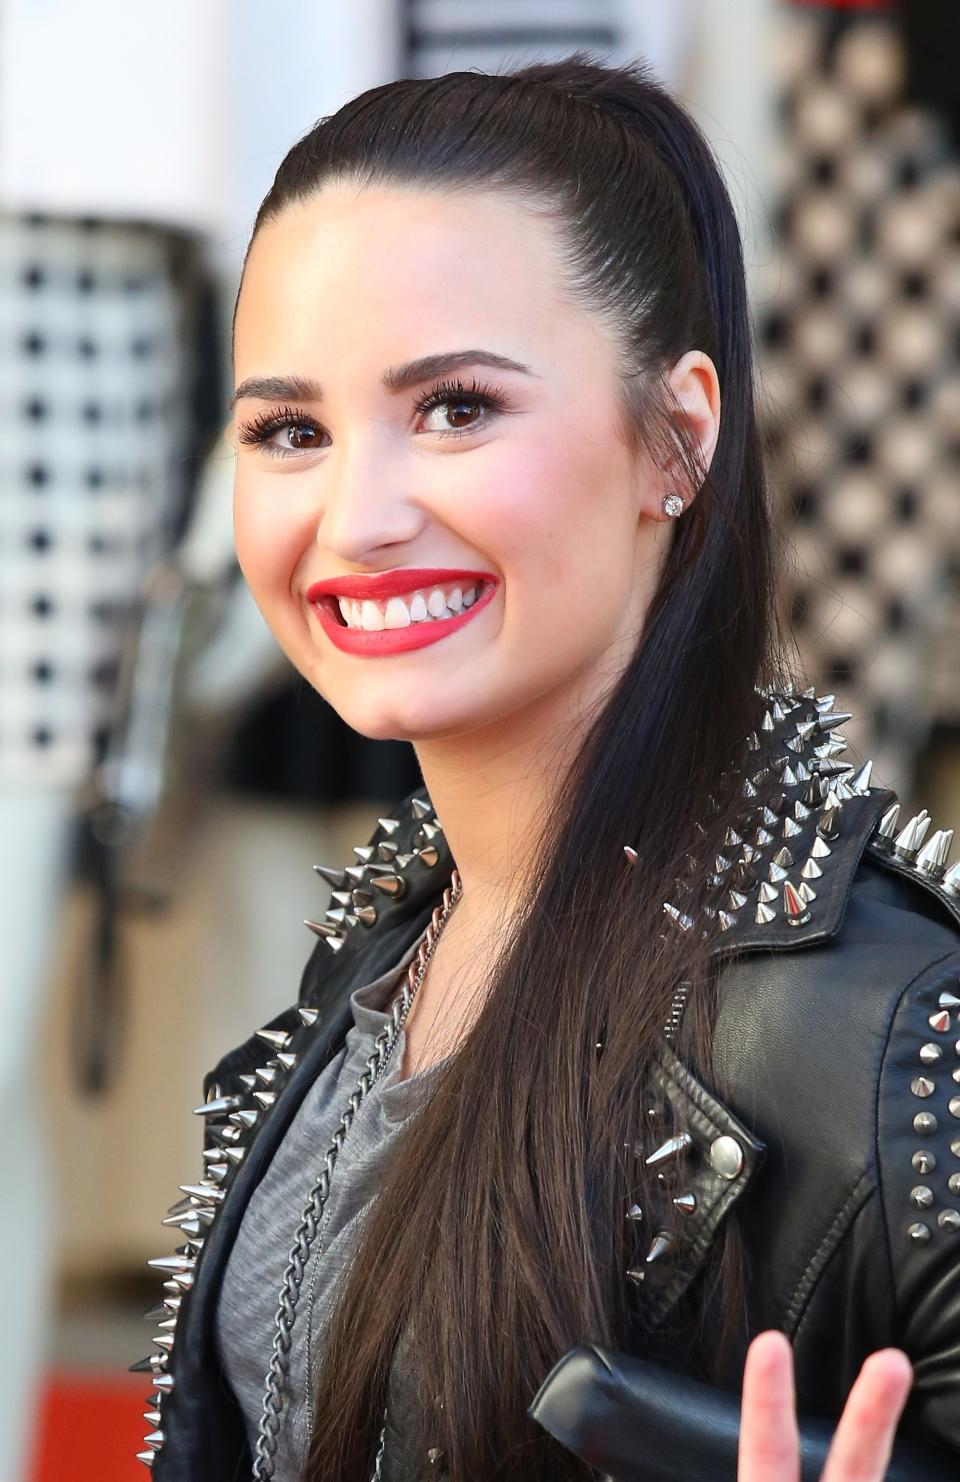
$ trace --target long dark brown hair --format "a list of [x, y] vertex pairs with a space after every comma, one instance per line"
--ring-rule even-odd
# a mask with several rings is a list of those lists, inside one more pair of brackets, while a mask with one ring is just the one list
[[[682, 1052], [709, 1076], [712, 971], [702, 933], [673, 927], [662, 905], [670, 899], [695, 919], [711, 894], [709, 869], [742, 799], [744, 739], [758, 724], [757, 687], [790, 681], [774, 589], [777, 566], [756, 415], [750, 324], [739, 229], [717, 162], [696, 123], [641, 62], [615, 69], [579, 52], [560, 62], [528, 66], [501, 76], [464, 72], [374, 87], [317, 124], [288, 152], [260, 209], [252, 232], [331, 182], [398, 183], [453, 190], [501, 189], [544, 213], [564, 243], [569, 292], [607, 324], [621, 356], [624, 434], [697, 497], [673, 529], [672, 546], [635, 655], [589, 729], [541, 824], [521, 915], [505, 935], [482, 1010], [421, 1113], [405, 1128], [325, 1335], [308, 1472], [309, 1482], [367, 1482], [393, 1353], [402, 1334], [416, 1384], [423, 1443], [442, 1446], [453, 1482], [554, 1482], [593, 1475], [527, 1418], [526, 1407], [557, 1358], [582, 1341], [637, 1348], [637, 1296], [623, 1274], [638, 1255], [624, 1209], [657, 1198], [644, 1162], [625, 1150], [643, 1139], [644, 1091], [678, 981], [692, 982]], [[664, 374], [691, 347], [705, 351], [716, 365], [723, 400], [719, 437], [708, 476], [679, 421]], [[736, 1299], [720, 1305], [721, 1326], [737, 1326]], [[719, 1273], [737, 1290], [729, 1252]], [[638, 852], [631, 869], [623, 845]]]

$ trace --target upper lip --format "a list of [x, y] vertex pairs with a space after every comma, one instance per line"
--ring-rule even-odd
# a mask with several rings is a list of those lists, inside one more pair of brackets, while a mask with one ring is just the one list
[[455, 568], [406, 568], [364, 575], [347, 575], [325, 579], [312, 584], [306, 591], [307, 600], [313, 602], [324, 596], [334, 596], [358, 599], [366, 598], [376, 600], [456, 580], [479, 582], [497, 580], [494, 576], [485, 572]]

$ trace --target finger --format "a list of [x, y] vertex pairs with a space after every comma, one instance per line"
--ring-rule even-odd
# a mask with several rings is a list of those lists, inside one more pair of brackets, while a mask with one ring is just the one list
[[795, 1410], [792, 1352], [788, 1341], [782, 1333], [770, 1329], [755, 1338], [748, 1349], [744, 1373], [738, 1460], [738, 1482], [799, 1482], [799, 1442]]
[[830, 1447], [821, 1482], [882, 1482], [891, 1454], [896, 1428], [912, 1383], [912, 1369], [906, 1355], [896, 1348], [876, 1351], [867, 1358], [851, 1391]]

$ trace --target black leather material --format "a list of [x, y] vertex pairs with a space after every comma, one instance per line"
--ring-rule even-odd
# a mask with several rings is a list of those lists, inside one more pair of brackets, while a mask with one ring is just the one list
[[[800, 1413], [811, 1445], [833, 1428], [854, 1378], [868, 1352], [888, 1344], [904, 1347], [915, 1366], [914, 1389], [899, 1431], [895, 1465], [909, 1468], [908, 1447], [942, 1448], [960, 1476], [960, 900], [935, 879], [893, 856], [878, 823], [896, 796], [865, 784], [842, 792], [839, 830], [825, 855], [813, 830], [821, 814], [794, 813], [801, 796], [813, 798], [792, 738], [783, 740], [796, 719], [805, 730], [804, 707], [787, 701], [771, 738], [790, 749], [782, 819], [790, 808], [791, 880], [814, 886], [808, 919], [790, 921], [780, 905], [769, 922], [753, 899], [716, 943], [720, 966], [713, 1086], [692, 1075], [664, 1043], [655, 1087], [637, 1087], [665, 1111], [665, 1132], [651, 1130], [648, 1156], [672, 1127], [689, 1132], [690, 1141], [664, 1174], [670, 1194], [686, 1193], [694, 1200], [682, 1234], [661, 1258], [647, 1262], [644, 1255], [653, 1231], [644, 1223], [635, 1263], [642, 1270], [646, 1311], [655, 1311], [664, 1330], [700, 1299], [699, 1279], [719, 1231], [735, 1224], [747, 1256], [747, 1327], [716, 1389], [707, 1396], [681, 1387], [691, 1374], [659, 1370], [638, 1384], [635, 1354], [607, 1355], [599, 1372], [579, 1358], [557, 1354], [558, 1365], [537, 1399], [538, 1419], [556, 1415], [548, 1403], [562, 1391], [571, 1449], [599, 1423], [609, 1448], [606, 1473], [655, 1481], [724, 1477], [735, 1423], [742, 1361], [749, 1337], [768, 1326], [788, 1333], [794, 1350]], [[297, 1058], [276, 1071], [277, 1099], [265, 1108], [241, 1078], [269, 1061], [273, 1051], [258, 1035], [223, 1057], [203, 1085], [207, 1097], [223, 1094], [232, 1100], [204, 1120], [206, 1149], [222, 1148], [234, 1161], [208, 1196], [215, 1218], [180, 1248], [189, 1267], [170, 1356], [154, 1356], [163, 1385], [173, 1386], [159, 1404], [164, 1440], [152, 1461], [160, 1482], [234, 1482], [249, 1475], [251, 1460], [236, 1404], [216, 1356], [214, 1318], [223, 1269], [252, 1190], [255, 1188], [307, 1088], [340, 1045], [349, 1023], [349, 995], [353, 988], [385, 970], [422, 932], [449, 881], [452, 859], [441, 832], [423, 838], [424, 788], [406, 798], [367, 844], [388, 874], [392, 850], [404, 888], [376, 896], [377, 924], [346, 931], [338, 951], [319, 940], [302, 977], [300, 1000], [266, 1026], [288, 1034], [285, 1052]], [[391, 1436], [384, 1463], [384, 1482], [417, 1482], [438, 1475], [403, 1443], [421, 1396], [399, 1353], [390, 1380]], [[765, 870], [788, 833], [778, 819], [759, 848]], [[676, 1473], [665, 1473], [666, 1449], [649, 1435], [679, 1434]], [[739, 1150], [732, 1168], [717, 1159], [718, 1147]], [[800, 873], [803, 859], [819, 859], [821, 873]]]
[[[571, 1351], [551, 1371], [530, 1407], [530, 1415], [561, 1443], [612, 1482], [737, 1482], [737, 1457], [740, 1407], [738, 1397], [637, 1358], [588, 1345]], [[901, 1441], [887, 1473], [888, 1482], [957, 1482], [957, 1455]], [[805, 1419], [800, 1430], [801, 1482], [819, 1482], [834, 1428], [832, 1422]]]

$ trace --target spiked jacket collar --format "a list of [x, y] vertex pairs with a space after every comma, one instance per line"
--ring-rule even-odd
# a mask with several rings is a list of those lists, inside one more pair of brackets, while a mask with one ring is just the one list
[[[319, 939], [304, 972], [299, 1001], [224, 1057], [205, 1080], [203, 1169], [163, 1221], [179, 1231], [184, 1244], [150, 1263], [165, 1279], [154, 1351], [133, 1368], [152, 1374], [156, 1389], [146, 1414], [151, 1428], [139, 1459], [170, 1482], [229, 1474], [244, 1445], [242, 1425], [225, 1410], [219, 1421], [209, 1410], [210, 1375], [216, 1372], [212, 1314], [222, 1272], [244, 1207], [307, 1089], [347, 1033], [352, 988], [388, 969], [423, 931], [451, 875], [453, 860], [426, 790], [420, 787], [379, 823], [367, 843], [355, 847], [356, 861], [341, 868], [315, 866], [334, 892], [324, 920], [306, 923]], [[748, 831], [728, 830], [725, 851], [711, 863], [718, 919], [710, 950], [722, 958], [766, 951], [797, 951], [835, 935], [842, 921], [855, 871], [865, 850], [883, 867], [919, 882], [960, 924], [960, 866], [944, 871], [951, 835], [939, 830], [926, 840], [930, 822], [925, 810], [897, 830], [899, 804], [893, 791], [871, 786], [870, 768], [841, 761], [845, 715], [833, 709], [833, 697], [766, 692], [763, 725], [747, 739], [743, 791], [748, 804], [765, 784]], [[644, 1285], [647, 1310], [657, 1318], [669, 1310], [698, 1272], [722, 1219], [750, 1184], [764, 1156], [764, 1143], [678, 1060], [667, 1025], [651, 1097], [649, 1146], [636, 1149], [660, 1173], [664, 1189], [685, 1218], [682, 1246], [638, 1209], [633, 1215], [645, 1233], [625, 1279]], [[668, 929], [706, 931], [707, 923], [688, 916], [680, 890], [663, 908]], [[180, 1467], [176, 1446], [164, 1444], [180, 1428], [196, 1438], [189, 1471]], [[772, 802], [768, 791], [771, 772], [778, 779]]]

